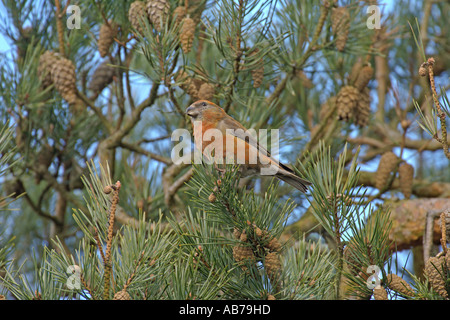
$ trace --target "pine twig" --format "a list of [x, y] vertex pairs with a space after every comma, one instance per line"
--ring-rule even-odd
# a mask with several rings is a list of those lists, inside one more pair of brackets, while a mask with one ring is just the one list
[[446, 226], [446, 216], [445, 212], [443, 212], [440, 214], [441, 226], [441, 235], [442, 233], [441, 240], [440, 238], [442, 248], [445, 255], [447, 254], [447, 249]]
[[103, 261], [105, 264], [106, 259], [103, 250], [98, 233], [98, 231], [96, 227], [94, 227], [94, 237], [96, 241], [97, 247], [99, 251]]
[[123, 290], [126, 290], [131, 283], [135, 276], [137, 272], [137, 270], [143, 259], [144, 255], [144, 251], [142, 251], [139, 259], [132, 274], [130, 276], [125, 284], [124, 283]]
[[116, 209], [119, 199], [119, 193], [121, 186], [120, 181], [117, 181], [115, 185], [111, 185], [111, 187], [114, 191], [114, 195], [113, 197], [109, 215], [109, 222], [107, 240], [107, 244], [106, 248], [104, 265], [105, 267], [105, 274], [104, 295], [104, 300], [109, 300], [110, 283], [112, 267], [111, 264], [111, 251], [113, 235], [113, 231], [115, 214]]
[[65, 56], [64, 38], [63, 29], [63, 25], [60, 13], [61, 11], [61, 7], [60, 0], [55, 0], [56, 12], [56, 17], [55, 15], [56, 20], [56, 24], [58, 36], [59, 48], [61, 55]]
[[428, 72], [429, 76], [433, 99], [437, 110], [437, 115], [440, 120], [442, 136], [441, 138], [435, 137], [435, 139], [439, 141], [443, 146], [443, 150], [446, 157], [450, 160], [450, 155], [448, 143], [447, 138], [446, 117], [441, 107], [436, 90], [435, 85], [433, 67], [435, 61], [433, 57], [432, 57], [427, 60], [426, 64], [428, 68]]
[[90, 296], [94, 299], [96, 299], [96, 296], [93, 291], [88, 285], [82, 273], [80, 273], [80, 281], [83, 285], [84, 287], [88, 292]]
[[296, 74], [296, 70], [302, 66], [312, 54], [314, 52], [318, 50], [322, 46], [317, 46], [316, 44], [322, 31], [324, 25], [330, 8], [330, 4], [326, 0], [321, 8], [321, 11], [318, 23], [313, 33], [313, 37], [305, 53], [302, 57], [299, 62], [298, 62], [293, 66], [293, 70], [292, 74], [286, 76], [276, 87], [274, 91], [271, 95], [266, 98], [267, 105], [269, 105], [275, 101], [281, 94], [284, 90], [289, 80]]

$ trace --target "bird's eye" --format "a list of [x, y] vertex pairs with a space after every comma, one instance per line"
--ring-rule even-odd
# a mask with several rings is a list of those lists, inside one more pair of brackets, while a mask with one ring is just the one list
[[204, 101], [202, 104], [203, 107], [206, 107], [206, 103]]

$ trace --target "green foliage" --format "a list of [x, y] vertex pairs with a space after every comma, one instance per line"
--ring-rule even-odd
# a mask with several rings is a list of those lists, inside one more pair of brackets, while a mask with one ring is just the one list
[[[363, 170], [372, 170], [381, 153], [399, 147], [402, 161], [420, 160], [420, 184], [435, 167], [423, 161], [436, 149], [412, 127], [398, 129], [404, 120], [418, 118], [420, 128], [436, 139], [446, 124], [436, 119], [450, 115], [445, 83], [438, 94], [428, 95], [425, 85], [413, 77], [418, 61], [426, 58], [431, 48], [445, 60], [448, 44], [443, 34], [447, 21], [442, 18], [448, 8], [442, 3], [400, 1], [397, 11], [382, 14], [382, 30], [367, 29], [367, 1], [280, 0], [170, 1], [169, 15], [162, 17], [160, 31], [145, 19], [142, 34], [135, 33], [127, 16], [132, 1], [81, 0], [74, 4], [81, 8], [81, 29], [65, 28], [67, 1], [60, 1], [62, 12], [57, 13], [54, 1], [4, 1], [0, 19], [0, 31], [12, 48], [1, 55], [0, 78], [0, 116], [5, 124], [0, 131], [0, 186], [2, 193], [0, 211], [0, 293], [18, 299], [113, 299], [125, 291], [133, 299], [311, 299], [371, 298], [372, 290], [368, 288], [369, 265], [381, 268], [380, 285], [387, 287], [387, 276], [398, 263], [391, 254], [396, 243], [389, 238], [393, 218], [387, 208], [375, 205], [400, 193], [392, 187], [376, 192], [361, 183]], [[223, 175], [210, 165], [175, 165], [170, 157], [174, 141], [170, 139], [175, 128], [190, 128], [183, 110], [197, 98], [189, 89], [206, 82], [215, 88], [211, 99], [246, 127], [254, 129], [281, 129], [281, 159], [313, 184], [306, 195], [266, 177], [240, 177], [238, 167], [227, 166]], [[357, 60], [379, 68], [381, 57], [386, 64], [386, 79], [381, 68], [377, 69], [375, 83], [368, 83], [372, 98], [378, 95], [376, 108], [372, 106], [369, 124], [363, 129], [335, 118], [336, 104], [326, 111], [320, 107], [346, 85]], [[50, 49], [75, 63], [78, 106], [67, 103], [53, 85], [44, 89], [38, 75], [39, 56]], [[173, 9], [187, 4], [189, 16], [197, 18], [192, 50], [186, 54], [179, 43], [183, 26], [174, 22]], [[343, 50], [338, 52], [330, 14], [335, 6], [345, 6], [350, 14], [348, 39]], [[117, 72], [97, 97], [88, 89], [96, 68], [105, 61]], [[98, 44], [100, 26], [110, 20], [120, 26], [106, 57], [99, 59]], [[414, 297], [405, 297], [388, 288], [389, 298], [439, 299], [427, 282], [407, 271], [413, 281]], [[305, 230], [287, 233], [290, 222], [311, 213], [315, 219]], [[435, 179], [445, 180], [449, 173], [446, 165], [440, 170]], [[429, 96], [441, 99], [441, 110], [424, 98]], [[259, 86], [255, 84], [254, 71], [263, 73]], [[416, 20], [412, 35], [405, 22]], [[178, 78], [183, 70], [189, 79]], [[12, 194], [23, 196], [13, 202]], [[58, 22], [63, 24], [63, 32], [56, 27]], [[421, 196], [418, 187], [412, 197]], [[420, 12], [423, 21], [414, 17]], [[433, 36], [422, 38], [428, 31]], [[413, 101], [409, 107], [403, 101]]]

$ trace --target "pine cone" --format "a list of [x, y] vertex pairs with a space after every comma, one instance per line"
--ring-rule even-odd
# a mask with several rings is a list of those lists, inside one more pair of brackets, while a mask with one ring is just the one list
[[362, 67], [355, 81], [354, 86], [360, 91], [362, 91], [367, 85], [373, 76], [374, 72], [374, 69], [369, 65], [365, 65], [367, 66]]
[[271, 251], [276, 252], [277, 252], [281, 249], [281, 245], [279, 241], [275, 238], [272, 238], [266, 245], [265, 247]]
[[157, 31], [160, 32], [161, 30], [161, 21], [166, 24], [166, 20], [168, 16], [170, 8], [170, 4], [165, 0], [148, 0], [146, 5], [147, 11], [148, 16], [151, 22], [154, 26]]
[[199, 24], [201, 20], [201, 16], [206, 6], [207, 1], [201, 0], [189, 0], [188, 12], [189, 16], [193, 19], [197, 26]]
[[114, 41], [114, 37], [115, 37], [118, 31], [118, 26], [114, 23], [110, 21], [109, 20], [109, 24], [105, 24], [101, 25], [99, 33], [98, 45], [98, 49], [101, 57], [104, 57], [108, 55], [110, 48]]
[[210, 203], [214, 203], [216, 201], [216, 197], [214, 193], [211, 193], [208, 198], [208, 200]]
[[388, 300], [387, 293], [386, 289], [385, 288], [381, 286], [378, 286], [373, 289], [373, 295], [375, 300]]
[[333, 32], [336, 38], [336, 47], [338, 51], [343, 51], [347, 41], [350, 25], [350, 15], [348, 11], [345, 7], [338, 7], [332, 9], [331, 18], [331, 24]]
[[447, 270], [445, 262], [445, 257], [443, 256], [438, 257], [430, 257], [425, 265], [425, 274], [430, 282], [432, 289], [444, 298], [448, 298], [448, 293], [445, 288], [446, 282], [446, 278]]
[[[450, 239], [450, 211], [447, 211], [445, 214], [445, 224], [446, 236], [448, 242]], [[447, 265], [450, 270], [450, 250], [448, 250], [447, 253]]]
[[390, 289], [398, 293], [400, 293], [406, 296], [413, 296], [414, 292], [410, 285], [404, 280], [402, 278], [395, 274], [388, 274], [387, 277], [387, 284]]
[[172, 17], [173, 15], [173, 20], [174, 20], [176, 25], [180, 25], [185, 17], [186, 15], [186, 10], [184, 6], [177, 6], [174, 11]]
[[202, 80], [195, 78], [191, 78], [188, 85], [187, 92], [194, 100], [199, 100], [198, 95], [199, 97], [199, 92], [201, 85], [202, 87], [203, 82]]
[[238, 245], [234, 247], [233, 248], [233, 256], [236, 262], [241, 263], [250, 263], [256, 261], [255, 255], [254, 255], [253, 251], [250, 246], [246, 245]]
[[351, 86], [343, 86], [336, 97], [337, 111], [339, 119], [342, 120], [347, 121], [353, 117], [356, 107], [360, 98], [359, 91], [355, 87]]
[[98, 66], [93, 75], [90, 83], [88, 87], [96, 95], [100, 94], [103, 90], [105, 88], [113, 81], [113, 79], [116, 74], [116, 69], [108, 64], [111, 63], [107, 60]]
[[113, 190], [111, 186], [110, 185], [106, 185], [103, 190], [104, 193], [106, 194], [110, 194], [112, 191]]
[[265, 269], [267, 274], [272, 281], [276, 281], [279, 274], [280, 274], [281, 270], [281, 262], [280, 260], [277, 252], [269, 252], [265, 257], [264, 263], [264, 267]]
[[142, 1], [136, 1], [132, 3], [131, 3], [128, 14], [128, 18], [132, 26], [139, 34], [143, 33], [144, 24], [144, 20], [148, 20], [148, 17], [146, 8], [146, 4]]
[[251, 71], [253, 82], [253, 87], [256, 88], [260, 87], [260, 86], [262, 83], [264, 75], [264, 67], [262, 63], [261, 66]]
[[[251, 73], [253, 81], [253, 87], [256, 88], [260, 87], [260, 86], [262, 83], [264, 75], [264, 63], [262, 57], [258, 62], [256, 67], [255, 68], [251, 70]], [[252, 53], [248, 56], [250, 57], [257, 54], [259, 51], [260, 50], [256, 48], [256, 49], [252, 51]]]
[[426, 77], [428, 73], [428, 71], [426, 63], [424, 63], [419, 67], [419, 71], [418, 72], [421, 77]]
[[254, 225], [254, 230], [256, 237], [261, 238], [263, 234], [263, 232], [259, 227], [255, 226]]
[[183, 19], [183, 24], [181, 28], [180, 37], [180, 39], [182, 47], [184, 53], [189, 53], [191, 50], [194, 38], [196, 25], [193, 19], [192, 19], [188, 17]]
[[399, 170], [399, 177], [400, 187], [402, 192], [406, 199], [409, 199], [412, 193], [412, 185], [414, 173], [414, 167], [411, 165], [405, 162], [403, 162], [399, 167], [398, 172]]
[[245, 231], [244, 229], [239, 238], [240, 241], [245, 242], [248, 240], [248, 237], [246, 233], [246, 229]]
[[371, 100], [370, 95], [370, 91], [366, 86], [360, 93], [360, 98], [357, 102], [356, 110], [355, 115], [355, 124], [361, 127], [362, 127], [366, 126], [370, 118], [370, 102]]
[[356, 80], [358, 77], [363, 66], [363, 64], [361, 60], [361, 58], [359, 58], [353, 65], [350, 73], [348, 77], [348, 84], [353, 85], [354, 85]]
[[124, 290], [118, 291], [119, 292], [115, 293], [113, 301], [114, 300], [131, 300], [131, 298], [126, 289], [122, 289]]
[[201, 100], [212, 100], [213, 96], [214, 98], [215, 89], [213, 85], [208, 83], [203, 83], [198, 91], [198, 99]]
[[48, 87], [53, 83], [52, 81], [51, 70], [53, 66], [59, 58], [59, 56], [55, 53], [51, 51], [46, 51], [40, 56], [39, 60], [39, 64], [37, 69], [37, 73], [42, 83], [42, 85], [44, 89]]
[[239, 229], [235, 228], [233, 230], [233, 237], [236, 239], [240, 239], [241, 233], [241, 231]]
[[379, 163], [376, 174], [375, 181], [375, 187], [380, 190], [385, 186], [391, 174], [394, 170], [397, 164], [398, 159], [396, 155], [392, 152], [387, 152], [382, 155], [382, 156]]
[[76, 84], [76, 80], [75, 67], [71, 60], [65, 58], [61, 58], [56, 61], [53, 66], [51, 71], [52, 79], [56, 89], [66, 101], [70, 104], [74, 104], [77, 100], [76, 91], [77, 93]]

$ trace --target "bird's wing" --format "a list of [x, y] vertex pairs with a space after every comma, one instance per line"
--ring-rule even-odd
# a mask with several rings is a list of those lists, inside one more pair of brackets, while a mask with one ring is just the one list
[[[223, 134], [227, 133], [225, 129], [234, 129], [229, 133], [256, 148], [265, 155], [272, 161], [276, 163], [281, 167], [287, 171], [293, 173], [294, 171], [290, 168], [282, 163], [273, 158], [268, 150], [259, 144], [257, 140], [253, 135], [249, 134], [244, 126], [234, 119], [230, 117], [226, 117], [220, 121], [217, 126], [219, 130], [222, 130]], [[242, 130], [236, 130], [240, 128]]]

